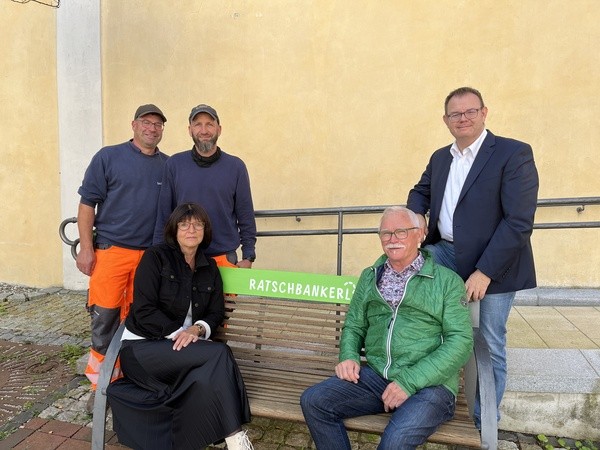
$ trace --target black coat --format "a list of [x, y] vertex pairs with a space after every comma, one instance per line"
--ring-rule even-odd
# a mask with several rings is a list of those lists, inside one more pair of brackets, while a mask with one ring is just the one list
[[[539, 185], [538, 175], [531, 147], [525, 143], [511, 139], [496, 136], [488, 131], [463, 186], [453, 217], [453, 231], [457, 271], [465, 281], [477, 268], [492, 279], [487, 291], [488, 294], [511, 292], [536, 287], [534, 262], [530, 238], [532, 233]], [[437, 225], [452, 158], [449, 145], [436, 151], [432, 156], [419, 182], [409, 193], [407, 207], [418, 214], [430, 213], [427, 238], [422, 245], [433, 244], [441, 239]]]
[[213, 334], [224, 319], [224, 302], [222, 280], [215, 262], [212, 258], [207, 258], [198, 248], [196, 256], [195, 269], [191, 270], [179, 248], [175, 248], [163, 243], [146, 250], [137, 269], [134, 281], [133, 303], [126, 321], [126, 327], [131, 332], [149, 339], [161, 339], [180, 328], [184, 323], [191, 301], [193, 322], [203, 320], [209, 325]]

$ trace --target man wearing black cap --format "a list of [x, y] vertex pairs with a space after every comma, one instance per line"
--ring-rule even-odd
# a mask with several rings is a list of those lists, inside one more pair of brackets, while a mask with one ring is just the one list
[[[156, 105], [146, 104], [137, 109], [132, 122], [133, 138], [121, 144], [104, 147], [96, 153], [87, 169], [81, 186], [78, 191], [81, 197], [77, 219], [80, 241], [76, 264], [79, 270], [90, 277], [88, 299], [88, 307], [91, 317], [92, 341], [86, 374], [95, 390], [100, 368], [109, 344], [121, 321], [127, 316], [133, 295], [133, 281], [135, 270], [144, 250], [151, 245], [156, 215], [156, 208], [164, 166], [168, 156], [160, 152], [157, 146], [162, 138], [166, 117]], [[91, 395], [87, 405], [88, 412], [92, 411], [94, 395]]]
[[[224, 152], [216, 145], [221, 132], [221, 127], [218, 115], [214, 108], [204, 104], [200, 104], [192, 109], [189, 118], [189, 133], [194, 142], [194, 147], [190, 150], [173, 155], [166, 163], [159, 200], [154, 239], [155, 244], [162, 242], [164, 225], [171, 212], [180, 204], [190, 202], [197, 203], [205, 208], [211, 221], [213, 232], [212, 242], [204, 253], [214, 258], [218, 265], [250, 268], [255, 258], [256, 226], [248, 173], [244, 162], [239, 158]], [[242, 258], [239, 263], [236, 250], [241, 245]]]

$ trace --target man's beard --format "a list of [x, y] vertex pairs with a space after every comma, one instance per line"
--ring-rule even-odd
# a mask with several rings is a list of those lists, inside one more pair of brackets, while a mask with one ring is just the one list
[[196, 149], [200, 155], [210, 153], [213, 149], [218, 139], [218, 135], [216, 135], [209, 140], [203, 140], [193, 137], [193, 140], [195, 144]]

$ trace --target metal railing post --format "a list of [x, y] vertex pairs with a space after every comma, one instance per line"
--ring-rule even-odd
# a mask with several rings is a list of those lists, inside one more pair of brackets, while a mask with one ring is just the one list
[[338, 214], [338, 234], [337, 232], [338, 237], [337, 260], [337, 275], [341, 275], [342, 271], [342, 262], [343, 240], [343, 211], [339, 211]]

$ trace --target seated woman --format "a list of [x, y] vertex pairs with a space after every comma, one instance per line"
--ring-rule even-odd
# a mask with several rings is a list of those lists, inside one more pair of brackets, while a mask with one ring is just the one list
[[[211, 225], [206, 212], [200, 206], [191, 203], [178, 206], [171, 215], [165, 227], [165, 243], [149, 248], [143, 255], [134, 279], [134, 300], [125, 324], [120, 355], [121, 367], [130, 387], [125, 402], [109, 387], [108, 394], [120, 442], [136, 449], [201, 449], [224, 438], [228, 449], [253, 449], [251, 444], [241, 425], [250, 421], [250, 409], [243, 380], [230, 349], [226, 344], [207, 340], [224, 320], [224, 303], [222, 281], [216, 265], [212, 258], [207, 258], [202, 251], [211, 241]], [[147, 400], [147, 396], [154, 402], [149, 408]], [[151, 416], [135, 417], [149, 412]], [[139, 409], [136, 399], [141, 399]]]

